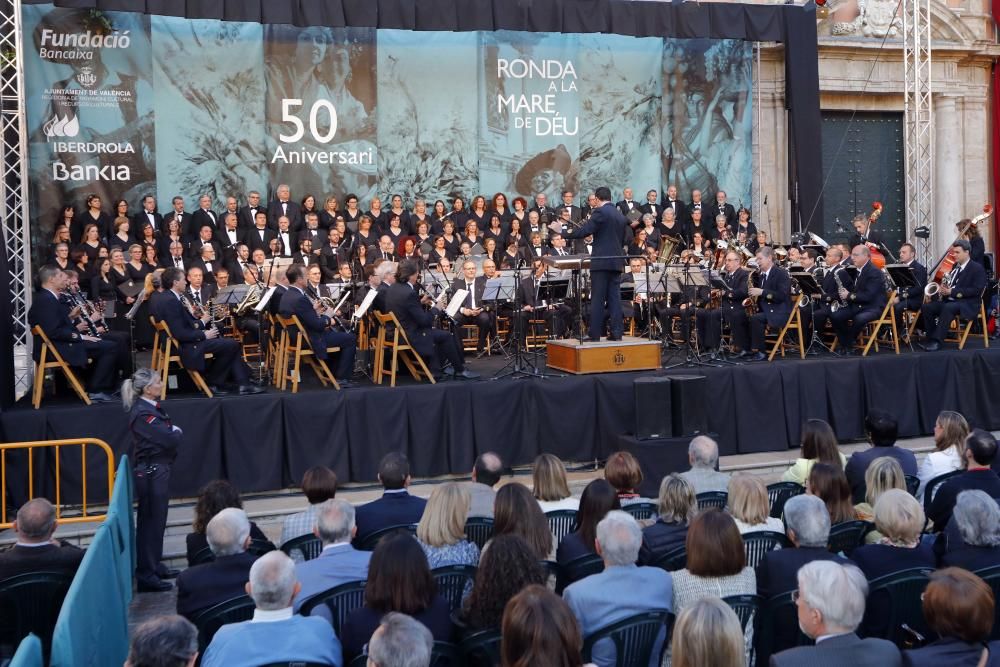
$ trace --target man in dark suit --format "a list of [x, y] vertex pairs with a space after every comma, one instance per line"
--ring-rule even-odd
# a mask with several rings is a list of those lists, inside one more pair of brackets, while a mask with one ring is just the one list
[[276, 237], [280, 242], [279, 248], [276, 254], [282, 257], [291, 257], [294, 251], [298, 248], [297, 233], [291, 230], [291, 224], [290, 219], [286, 216], [281, 216], [278, 220], [278, 229]]
[[76, 572], [85, 553], [82, 549], [53, 540], [53, 534], [57, 526], [55, 508], [46, 498], [35, 498], [22, 505], [18, 511], [14, 525], [17, 541], [13, 547], [0, 553], [0, 581], [16, 576], [36, 572], [52, 572], [65, 573], [72, 577]]
[[989, 432], [981, 429], [973, 429], [966, 439], [964, 455], [966, 465], [965, 471], [943, 482], [935, 494], [927, 517], [934, 522], [935, 532], [943, 531], [951, 518], [958, 494], [968, 490], [982, 490], [995, 499], [1000, 498], [1000, 478], [991, 468], [997, 456], [997, 442]]
[[318, 215], [312, 211], [304, 215], [304, 227], [298, 235], [299, 244], [303, 239], [309, 239], [312, 243], [313, 248], [318, 250], [327, 239], [327, 231], [319, 227], [319, 222]]
[[[88, 359], [92, 359], [94, 363], [87, 381], [88, 393], [91, 400], [97, 402], [108, 402], [113, 400], [109, 394], [112, 389], [117, 364], [118, 342], [88, 335], [86, 322], [73, 326], [72, 319], [78, 316], [75, 308], [69, 311], [60, 301], [60, 296], [65, 289], [68, 279], [64, 271], [54, 266], [44, 266], [39, 270], [38, 277], [41, 287], [34, 295], [28, 315], [29, 327], [39, 326], [67, 364], [75, 368], [86, 370]], [[39, 362], [42, 345], [40, 337], [35, 337], [32, 351], [35, 362]]]
[[657, 191], [654, 189], [650, 189], [646, 194], [646, 203], [640, 206], [639, 210], [642, 215], [651, 214], [654, 216], [654, 220], [658, 221], [661, 216], [663, 208], [657, 201]]
[[342, 389], [356, 386], [351, 380], [353, 373], [356, 344], [355, 336], [351, 333], [337, 332], [330, 329], [331, 318], [318, 313], [312, 302], [306, 295], [305, 290], [307, 283], [306, 271], [302, 265], [294, 264], [287, 269], [286, 275], [289, 287], [281, 297], [279, 313], [285, 317], [297, 316], [300, 322], [305, 329], [316, 358], [323, 361], [329, 359], [328, 347], [340, 347], [337, 367], [332, 371]]
[[591, 302], [590, 341], [599, 341], [604, 327], [605, 317], [610, 317], [611, 334], [608, 340], [621, 340], [624, 332], [624, 325], [620, 286], [624, 261], [622, 257], [625, 238], [626, 218], [611, 202], [610, 190], [603, 186], [594, 191], [600, 205], [593, 213], [588, 221], [566, 235], [568, 239], [584, 238], [593, 234], [594, 239], [593, 256], [591, 263]]
[[580, 221], [581, 217], [581, 210], [579, 206], [575, 205], [574, 200], [574, 192], [571, 190], [565, 190], [561, 193], [562, 199], [562, 205], [559, 210], [569, 210], [570, 214], [570, 220], [575, 223]]
[[192, 214], [188, 223], [187, 236], [190, 238], [196, 238], [201, 232], [202, 228], [206, 226], [210, 228], [213, 236], [215, 236], [221, 226], [218, 219], [218, 214], [211, 210], [211, 198], [207, 195], [202, 195], [199, 199], [199, 208]]
[[[670, 208], [674, 211], [675, 219], [682, 227], [687, 218], [687, 208], [685, 203], [678, 198], [678, 190], [676, 185], [670, 184], [667, 188], [661, 204], [663, 209]], [[658, 218], [657, 223], [661, 222]], [[673, 234], [676, 236], [679, 234]]]
[[227, 376], [236, 384], [241, 395], [263, 393], [263, 389], [250, 384], [249, 369], [240, 356], [240, 346], [235, 340], [221, 337], [218, 329], [206, 327], [212, 316], [207, 311], [201, 319], [196, 319], [184, 304], [187, 283], [184, 273], [178, 269], [167, 268], [161, 276], [161, 283], [164, 289], [150, 305], [153, 316], [165, 322], [180, 345], [180, 354], [184, 367], [204, 374], [207, 366], [205, 355], [211, 352], [214, 356], [213, 362], [205, 378], [214, 395], [224, 395], [229, 393], [221, 387]]
[[216, 283], [215, 272], [224, 265], [218, 258], [214, 247], [207, 245], [202, 246], [200, 256], [190, 262], [189, 268], [198, 268], [202, 270], [202, 276], [205, 283], [212, 284]]
[[749, 321], [743, 302], [748, 296], [749, 271], [741, 267], [741, 257], [737, 251], [728, 251], [725, 257], [725, 273], [722, 279], [727, 285], [726, 291], [720, 293], [720, 307], [715, 309], [699, 308], [696, 313], [698, 339], [705, 350], [717, 350], [721, 344], [723, 318], [730, 328], [732, 345], [742, 352], [750, 350]]
[[845, 467], [845, 472], [852, 490], [853, 504], [865, 502], [866, 489], [865, 474], [869, 466], [876, 458], [891, 457], [899, 463], [904, 475], [917, 476], [918, 470], [915, 455], [909, 450], [895, 445], [898, 435], [898, 423], [893, 415], [882, 410], [872, 409], [865, 418], [865, 429], [868, 441], [873, 447], [853, 453]]
[[902, 664], [899, 649], [887, 640], [872, 638], [861, 639], [855, 632], [864, 615], [868, 585], [861, 571], [853, 565], [844, 565], [824, 560], [815, 560], [800, 567], [797, 574], [797, 597], [798, 625], [806, 635], [816, 640], [815, 646], [802, 646], [786, 650], [771, 656], [771, 667], [842, 667], [847, 664], [853, 667], [898, 667]]
[[761, 247], [757, 252], [758, 272], [748, 292], [750, 297], [756, 298], [757, 312], [750, 319], [751, 341], [750, 340], [751, 353], [749, 361], [764, 361], [767, 357], [765, 350], [765, 334], [768, 326], [777, 331], [785, 325], [791, 312], [790, 293], [790, 278], [786, 271], [774, 264], [772, 247]]
[[200, 308], [205, 306], [214, 296], [216, 292], [216, 287], [214, 283], [209, 283], [204, 281], [204, 273], [203, 269], [197, 266], [191, 266], [186, 273], [188, 285], [186, 292], [188, 297], [194, 305]]
[[493, 312], [484, 310], [482, 297], [485, 290], [486, 276], [476, 276], [476, 263], [469, 260], [464, 262], [462, 266], [463, 276], [455, 280], [452, 285], [452, 294], [461, 289], [469, 291], [456, 316], [456, 335], [461, 336], [462, 328], [466, 325], [474, 325], [478, 328], [477, 354], [483, 351], [487, 337], [493, 330], [495, 321]]
[[968, 240], [960, 239], [951, 244], [956, 264], [949, 275], [949, 285], [942, 284], [940, 288], [940, 298], [923, 305], [922, 313], [928, 341], [921, 346], [928, 351], [935, 351], [939, 348], [956, 316], [969, 320], [977, 317], [982, 303], [982, 295], [987, 283], [986, 273], [981, 264], [971, 261], [971, 246]]
[[250, 541], [250, 523], [243, 509], [230, 507], [222, 510], [213, 517], [206, 526], [205, 532], [208, 543], [214, 557], [213, 561], [188, 568], [179, 575], [176, 582], [177, 590], [176, 610], [178, 614], [192, 619], [200, 612], [217, 604], [244, 594], [250, 568], [257, 556], [246, 551]]
[[728, 203], [726, 192], [720, 190], [716, 196], [716, 200], [709, 208], [710, 220], [715, 221], [719, 215], [725, 215], [726, 226], [731, 229], [735, 229], [737, 222], [735, 209], [732, 204]]
[[916, 287], [904, 288], [899, 288], [898, 295], [899, 302], [895, 306], [897, 323], [901, 325], [902, 321], [901, 314], [903, 310], [920, 311], [924, 300], [924, 289], [927, 283], [927, 268], [915, 260], [915, 247], [909, 243], [905, 243], [900, 247], [899, 258], [899, 263], [908, 265], [912, 270], [917, 283]]
[[320, 264], [320, 257], [313, 253], [313, 245], [310, 238], [302, 238], [298, 240], [299, 247], [292, 255], [293, 263], [302, 265], [307, 267]]
[[151, 225], [155, 231], [162, 233], [163, 227], [163, 217], [156, 210], [156, 199], [151, 195], [145, 195], [141, 203], [142, 209], [133, 215], [131, 229], [135, 238], [142, 238], [141, 229], [147, 225]]
[[546, 275], [547, 266], [539, 259], [534, 259], [532, 266], [532, 275], [522, 279], [519, 286], [522, 311], [519, 315], [521, 319], [522, 345], [528, 333], [529, 319], [544, 319], [547, 323], [548, 329], [552, 337], [560, 339], [572, 324], [572, 308], [564, 303], [550, 304], [543, 309], [540, 304], [538, 296], [542, 278]]
[[416, 292], [416, 286], [419, 270], [416, 263], [411, 260], [405, 260], [399, 263], [396, 282], [386, 291], [385, 306], [396, 318], [404, 330], [410, 343], [420, 356], [424, 359], [432, 373], [436, 373], [441, 367], [442, 359], [451, 362], [451, 367], [442, 371], [448, 375], [455, 375], [468, 379], [476, 379], [480, 375], [465, 368], [463, 359], [452, 335], [446, 331], [432, 328], [435, 317], [441, 312], [436, 308], [425, 311]]
[[276, 190], [276, 199], [271, 201], [268, 207], [267, 217], [276, 230], [277, 228], [277, 222], [281, 216], [288, 217], [290, 231], [297, 231], [301, 228], [303, 223], [300, 205], [290, 199], [290, 190], [288, 185], [284, 184], [280, 184]]
[[271, 240], [276, 238], [277, 232], [268, 227], [267, 222], [267, 214], [262, 211], [258, 211], [256, 215], [254, 226], [250, 229], [244, 231], [243, 243], [247, 245], [252, 254], [255, 249], [260, 249], [268, 253]]
[[845, 356], [850, 355], [858, 336], [869, 322], [879, 318], [886, 304], [885, 280], [883, 274], [870, 260], [871, 255], [868, 246], [858, 245], [851, 252], [851, 261], [858, 270], [853, 289], [849, 291], [846, 286], [838, 291], [839, 298], [847, 304], [830, 315], [830, 321], [837, 334], [840, 347], [838, 353]]
[[[633, 199], [633, 190], [630, 186], [623, 189], [623, 200], [619, 201], [616, 206], [622, 214], [627, 217], [631, 211], [638, 208], [641, 205]], [[596, 207], [591, 205], [588, 212], [593, 211]]]
[[236, 258], [236, 247], [242, 242], [243, 234], [238, 228], [238, 219], [237, 214], [231, 213], [225, 213], [223, 220], [223, 226], [216, 235], [216, 241], [223, 252], [218, 257], [227, 263]]
[[202, 256], [202, 251], [203, 247], [208, 246], [212, 247], [215, 252], [215, 257], [222, 257], [222, 247], [216, 239], [216, 235], [212, 228], [207, 225], [201, 228], [196, 236], [189, 242], [188, 253], [189, 258], [193, 260]]
[[862, 245], [866, 243], [871, 243], [881, 248], [883, 245], [883, 239], [881, 233], [873, 229], [866, 215], [861, 214], [854, 217], [852, 221], [852, 225], [856, 232], [850, 236], [848, 240], [848, 245], [852, 248], [858, 245]]
[[708, 207], [706, 203], [702, 201], [702, 192], [695, 188], [691, 193], [692, 201], [685, 206], [685, 219], [681, 221], [686, 225], [690, 225], [691, 221], [691, 217], [694, 211], [700, 211], [703, 219], [708, 214], [707, 209]]
[[190, 218], [190, 214], [186, 213], [184, 209], [185, 205], [183, 197], [177, 196], [172, 197], [172, 211], [163, 216], [162, 223], [161, 234], [165, 237], [167, 236], [169, 223], [173, 220], [177, 219], [179, 226], [178, 230], [183, 238], [187, 238], [186, 231], [186, 226]]
[[[409, 494], [407, 489], [411, 480], [408, 458], [400, 452], [389, 452], [379, 462], [378, 479], [384, 489], [383, 496], [379, 499], [357, 506], [355, 519], [356, 523], [355, 544], [359, 544], [369, 535], [385, 528], [419, 523], [426, 505], [426, 500]], [[407, 290], [405, 278], [395, 285]]]
[[239, 228], [242, 230], [249, 230], [255, 226], [258, 212], [264, 212], [266, 218], [266, 209], [262, 206], [261, 201], [260, 193], [254, 190], [248, 194], [248, 204], [240, 208], [238, 216], [239, 222]]

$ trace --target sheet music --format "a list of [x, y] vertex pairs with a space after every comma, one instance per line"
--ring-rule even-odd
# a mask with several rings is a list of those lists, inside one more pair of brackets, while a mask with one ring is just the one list
[[267, 290], [261, 298], [257, 305], [255, 306], [254, 311], [258, 313], [262, 312], [267, 305], [269, 301], [276, 289], [276, 286], [272, 286]]
[[458, 289], [453, 296], [445, 311], [449, 317], [454, 317], [460, 308], [466, 297], [469, 293], [469, 291], [465, 289]]
[[355, 313], [353, 318], [358, 319], [364, 317], [377, 295], [377, 290], [372, 289], [368, 292]]

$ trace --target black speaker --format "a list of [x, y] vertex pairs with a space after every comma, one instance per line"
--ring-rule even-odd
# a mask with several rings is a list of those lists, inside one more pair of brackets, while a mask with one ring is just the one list
[[672, 422], [671, 399], [671, 379], [667, 377], [641, 377], [633, 381], [635, 405], [635, 435], [638, 440], [645, 440], [666, 437], [670, 437], [673, 431]]
[[673, 437], [688, 437], [707, 432], [707, 380], [705, 376], [689, 376], [683, 375], [670, 377]]

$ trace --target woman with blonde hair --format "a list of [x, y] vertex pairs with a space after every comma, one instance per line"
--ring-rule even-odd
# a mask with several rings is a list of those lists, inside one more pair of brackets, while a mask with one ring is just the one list
[[564, 464], [558, 457], [546, 453], [538, 456], [534, 461], [532, 473], [533, 477], [532, 492], [543, 512], [547, 512], [559, 510], [577, 510], [579, 506], [579, 499], [572, 497], [568, 485]]
[[919, 502], [907, 492], [899, 489], [889, 489], [881, 494], [876, 502], [874, 510], [874, 520], [876, 528], [883, 536], [877, 544], [863, 545], [854, 550], [851, 557], [870, 581], [878, 577], [900, 570], [923, 567], [933, 569], [937, 566], [932, 540], [921, 540], [921, 532], [925, 523], [925, 515]]
[[[855, 513], [858, 519], [870, 522], [874, 521], [874, 507], [882, 494], [890, 489], [906, 490], [905, 477], [902, 468], [896, 459], [887, 456], [877, 458], [870, 463], [865, 473], [865, 502], [857, 504], [855, 508]], [[865, 544], [876, 544], [882, 539], [883, 535], [875, 529], [865, 536]]]
[[680, 613], [675, 624], [671, 649], [671, 667], [700, 667], [708, 665], [715, 667], [744, 667], [746, 658], [744, 634], [739, 620], [732, 608], [719, 598], [707, 597], [698, 600]]
[[814, 464], [819, 463], [826, 463], [832, 465], [839, 465], [843, 470], [847, 461], [845, 456], [839, 451], [837, 439], [831, 427], [827, 422], [817, 419], [808, 419], [803, 426], [801, 434], [801, 455], [795, 462], [782, 476], [781, 481], [791, 481], [804, 486]]
[[693, 487], [685, 478], [675, 472], [662, 479], [659, 489], [657, 508], [658, 516], [655, 523], [643, 529], [643, 539], [639, 556], [639, 564], [652, 565], [669, 552], [684, 545], [686, 541], [688, 526], [697, 509], [697, 502]]
[[965, 440], [969, 433], [969, 425], [963, 416], [957, 412], [951, 411], [942, 411], [937, 417], [934, 427], [934, 435], [935, 451], [929, 453], [919, 466], [918, 473], [920, 484], [917, 495], [917, 499], [922, 499], [927, 483], [934, 478], [947, 473], [964, 468], [964, 458]]
[[753, 532], [765, 531], [784, 532], [784, 527], [781, 520], [770, 516], [770, 511], [766, 487], [759, 477], [745, 473], [737, 473], [731, 477], [728, 486], [727, 510], [734, 519], [741, 535]]
[[452, 565], [479, 565], [479, 550], [476, 544], [466, 539], [464, 529], [471, 501], [471, 494], [467, 487], [455, 482], [449, 482], [435, 487], [428, 501], [417, 527], [416, 536], [431, 569]]

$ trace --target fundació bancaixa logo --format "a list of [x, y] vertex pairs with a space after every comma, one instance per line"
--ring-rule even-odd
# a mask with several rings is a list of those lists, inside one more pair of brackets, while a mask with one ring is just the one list
[[61, 118], [56, 114], [42, 126], [42, 130], [48, 141], [54, 138], [75, 137], [79, 134], [79, 121], [77, 116], [70, 117], [68, 116]]

